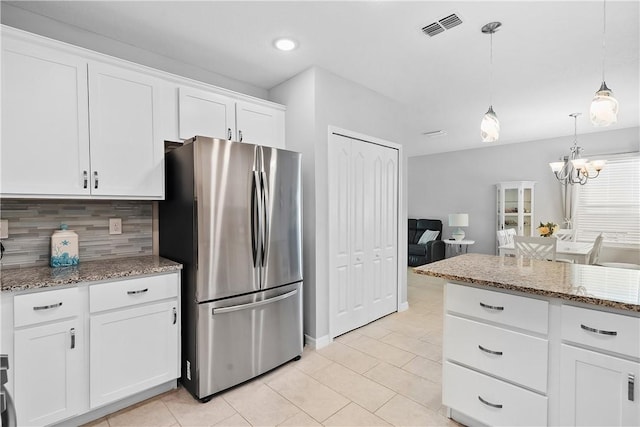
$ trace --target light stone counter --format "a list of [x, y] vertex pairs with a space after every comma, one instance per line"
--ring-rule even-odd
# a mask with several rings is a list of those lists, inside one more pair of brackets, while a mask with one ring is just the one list
[[539, 261], [512, 257], [506, 257], [478, 254], [466, 254], [414, 268], [414, 272], [448, 280], [522, 292], [563, 299], [636, 312], [640, 312], [640, 271], [560, 262]]
[[182, 264], [157, 256], [138, 256], [132, 257], [80, 262], [78, 266], [53, 268], [46, 266], [15, 268], [3, 268], [0, 274], [2, 292], [19, 291], [60, 286], [84, 282], [99, 281], [117, 278], [130, 277], [176, 271], [182, 269]]

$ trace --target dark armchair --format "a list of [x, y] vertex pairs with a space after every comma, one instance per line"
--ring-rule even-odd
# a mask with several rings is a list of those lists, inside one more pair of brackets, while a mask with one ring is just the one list
[[[442, 240], [442, 221], [429, 219], [408, 219], [408, 262], [409, 266], [418, 266], [444, 259], [445, 257], [445, 244]], [[435, 240], [430, 241], [425, 244], [417, 244], [425, 230], [431, 230], [440, 232]]]

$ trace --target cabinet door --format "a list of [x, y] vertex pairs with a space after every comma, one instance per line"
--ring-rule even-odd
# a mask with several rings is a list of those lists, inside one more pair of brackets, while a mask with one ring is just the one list
[[1, 192], [5, 195], [40, 195], [67, 196], [88, 195], [90, 191], [84, 177], [89, 173], [89, 143], [87, 101], [87, 65], [85, 60], [55, 50], [5, 37], [2, 44], [2, 113]]
[[640, 375], [640, 364], [638, 363], [563, 344], [561, 351], [560, 401], [561, 415], [560, 425], [583, 426], [640, 426], [640, 394], [638, 382]]
[[284, 111], [266, 106], [241, 101], [237, 101], [236, 106], [237, 141], [239, 141], [278, 148], [285, 148], [284, 133]]
[[91, 195], [98, 196], [148, 198], [162, 198], [164, 193], [164, 166], [163, 162], [164, 150], [164, 139], [160, 132], [160, 82], [152, 76], [105, 64], [91, 63], [89, 67], [89, 103], [91, 150], [91, 174], [90, 179]]
[[80, 413], [82, 400], [83, 382], [83, 361], [84, 347], [80, 320], [74, 319], [15, 331], [15, 355], [13, 364], [15, 368], [15, 398], [18, 422], [20, 426], [50, 424]]
[[206, 91], [189, 88], [179, 88], [179, 137], [184, 140], [189, 139], [195, 136], [205, 136], [213, 138], [226, 139], [232, 139], [235, 134], [235, 104], [234, 100], [226, 96]]
[[92, 315], [90, 321], [91, 344], [90, 349], [90, 395], [91, 409], [166, 382], [179, 377], [178, 354], [179, 350], [178, 341], [179, 337], [177, 300], [163, 302], [100, 314]]

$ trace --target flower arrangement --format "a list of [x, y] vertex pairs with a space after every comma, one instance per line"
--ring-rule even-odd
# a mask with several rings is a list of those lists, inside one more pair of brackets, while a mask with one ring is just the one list
[[540, 224], [537, 228], [538, 231], [541, 237], [551, 237], [558, 229], [558, 225], [554, 223], [550, 222], [544, 223], [540, 222]]

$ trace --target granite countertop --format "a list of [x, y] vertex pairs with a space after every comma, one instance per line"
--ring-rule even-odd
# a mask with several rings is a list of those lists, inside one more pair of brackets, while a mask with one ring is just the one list
[[95, 281], [176, 271], [182, 269], [182, 264], [157, 256], [138, 256], [132, 257], [80, 262], [77, 266], [52, 268], [48, 266], [13, 268], [3, 268], [0, 274], [2, 292], [18, 291], [67, 285], [77, 283]]
[[415, 273], [437, 277], [449, 280], [523, 292], [636, 312], [640, 312], [640, 271], [560, 262], [552, 262], [478, 254], [466, 254], [414, 268]]

